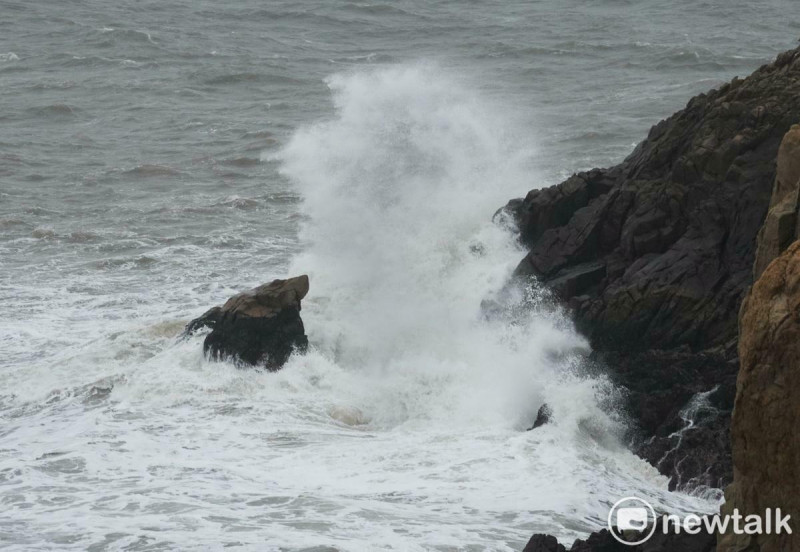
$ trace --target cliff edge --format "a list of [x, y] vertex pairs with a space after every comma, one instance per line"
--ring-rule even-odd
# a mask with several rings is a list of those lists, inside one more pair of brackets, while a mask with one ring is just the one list
[[536, 276], [571, 306], [578, 326], [590, 339], [597, 359], [605, 363], [618, 383], [628, 389], [627, 409], [640, 428], [637, 452], [671, 478], [671, 488], [724, 487], [732, 478], [729, 432], [739, 361], [736, 344], [739, 306], [751, 282], [756, 252], [756, 237], [770, 207], [779, 144], [793, 123], [800, 121], [800, 52], [800, 47], [783, 54], [745, 79], [738, 79], [690, 100], [686, 108], [654, 126], [630, 156], [617, 166], [576, 174], [557, 186], [534, 190], [504, 207], [517, 220], [521, 238], [530, 250], [515, 272], [521, 277]]

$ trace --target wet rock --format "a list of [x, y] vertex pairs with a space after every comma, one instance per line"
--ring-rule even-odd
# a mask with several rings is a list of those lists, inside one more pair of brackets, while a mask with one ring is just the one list
[[531, 538], [523, 550], [523, 552], [566, 552], [565, 547], [558, 543], [557, 539], [551, 535], [535, 534]]
[[552, 416], [552, 410], [550, 406], [545, 403], [538, 409], [537, 416], [532, 427], [527, 430], [529, 431], [535, 429], [549, 423]]
[[238, 364], [249, 366], [262, 366], [273, 372], [283, 366], [293, 352], [306, 350], [308, 342], [300, 314], [301, 302], [309, 290], [309, 281], [306, 275], [284, 280], [276, 280], [232, 297], [222, 306], [214, 307], [187, 325], [186, 333], [191, 334], [205, 327], [212, 328], [204, 342], [204, 352], [210, 357], [216, 359], [231, 359]]
[[[660, 519], [654, 533], [646, 542], [634, 546], [619, 542], [608, 529], [603, 529], [589, 535], [585, 540], [577, 539], [568, 552], [715, 552], [716, 536], [703, 531], [695, 535], [688, 534], [683, 531], [679, 533], [672, 530], [665, 534], [661, 529], [662, 523]], [[566, 552], [565, 547], [557, 543], [554, 537], [547, 535], [534, 535], [523, 552]], [[625, 535], [632, 543], [642, 539], [644, 534], [636, 532]]]
[[[572, 308], [578, 328], [589, 337], [598, 360], [606, 362], [617, 382], [628, 388], [628, 412], [642, 429], [639, 452], [673, 480], [673, 487], [687, 488], [695, 484], [726, 485], [731, 479], [727, 434], [738, 360], [736, 345], [738, 307], [752, 279], [757, 235], [768, 210], [776, 175], [776, 159], [781, 141], [792, 125], [800, 120], [800, 48], [785, 53], [747, 78], [735, 80], [689, 101], [686, 108], [654, 126], [645, 140], [619, 166], [580, 173], [554, 187], [529, 192], [525, 198], [510, 201], [505, 209], [516, 221], [529, 252], [515, 271], [520, 278], [533, 276], [547, 284]], [[718, 410], [705, 422], [704, 439], [721, 449], [715, 454], [688, 446], [700, 440], [683, 440], [667, 461], [660, 462], [673, 447], [673, 433], [686, 425], [680, 415], [693, 397], [716, 388]], [[778, 234], [782, 244], [789, 221], [779, 217]], [[678, 464], [686, 469], [678, 475]]]
[[[735, 481], [726, 491], [726, 503], [722, 511], [730, 513], [735, 507], [744, 515], [763, 514], [766, 508], [781, 508], [783, 515], [792, 515], [793, 531], [797, 532], [800, 515], [800, 440], [797, 433], [800, 409], [797, 393], [800, 388], [800, 241], [796, 241], [782, 254], [768, 265], [745, 299], [741, 308], [739, 349], [741, 368], [738, 376], [731, 432]], [[738, 536], [729, 534], [720, 537], [719, 550], [726, 552], [758, 551], [763, 552], [791, 552], [800, 550], [800, 535], [783, 535]]]
[[[627, 387], [627, 408], [637, 418], [640, 433], [637, 453], [670, 477], [669, 489], [697, 489], [701, 487], [722, 488], [730, 481], [732, 470], [729, 435], [729, 423], [738, 365], [730, 348], [735, 348], [735, 340], [727, 348], [697, 352], [685, 347], [671, 350], [654, 350], [631, 352], [608, 351], [595, 354], [613, 370], [614, 377]], [[693, 401], [701, 401], [697, 409], [693, 408]]]

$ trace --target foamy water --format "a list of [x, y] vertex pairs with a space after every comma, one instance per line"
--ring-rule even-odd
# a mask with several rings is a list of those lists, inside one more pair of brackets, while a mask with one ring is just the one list
[[[0, 57], [3, 108], [0, 118], [0, 438], [0, 544], [11, 550], [393, 550], [520, 550], [533, 532], [553, 533], [566, 543], [604, 525], [609, 506], [622, 496], [639, 495], [663, 511], [714, 511], [715, 502], [667, 491], [667, 481], [619, 442], [626, 427], [617, 390], [586, 361], [587, 343], [542, 289], [505, 286], [522, 254], [508, 221], [491, 222], [496, 208], [573, 170], [618, 161], [649, 126], [716, 82], [748, 71], [794, 41], [784, 17], [792, 1], [672, 5], [612, 1], [576, 9], [511, 2], [485, 7], [451, 3], [261, 5], [251, 2], [114, 5], [10, 2]], [[312, 347], [276, 374], [241, 369], [202, 358], [202, 337], [179, 339], [184, 323], [236, 292], [281, 276], [309, 273], [312, 285], [302, 312]], [[544, 401], [552, 407], [553, 422], [527, 432]], [[751, 29], [755, 12], [763, 28]]]

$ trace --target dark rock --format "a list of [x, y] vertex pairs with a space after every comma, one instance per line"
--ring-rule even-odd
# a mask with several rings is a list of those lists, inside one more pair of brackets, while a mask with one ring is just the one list
[[[531, 249], [515, 272], [521, 277], [532, 275], [549, 285], [573, 311], [578, 328], [589, 337], [597, 358], [605, 361], [616, 380], [628, 389], [629, 413], [642, 427], [640, 454], [659, 464], [661, 472], [673, 478], [673, 487], [682, 488], [697, 484], [725, 485], [731, 478], [727, 436], [734, 378], [739, 364], [736, 350], [737, 314], [741, 300], [752, 279], [757, 234], [767, 212], [776, 173], [775, 162], [781, 140], [792, 124], [800, 120], [800, 48], [782, 54], [744, 80], [738, 79], [692, 99], [683, 110], [656, 125], [628, 158], [615, 167], [580, 173], [551, 188], [530, 191], [524, 200], [512, 200], [505, 209], [518, 223], [521, 240]], [[686, 425], [681, 416], [694, 396], [716, 389], [717, 413], [707, 413], [706, 424], [695, 439], [684, 439], [668, 460], [662, 454], [673, 449], [674, 433]], [[711, 445], [691, 450], [688, 444], [703, 440]]]
[[552, 414], [552, 410], [550, 406], [545, 403], [538, 409], [537, 416], [532, 427], [527, 430], [529, 431], [535, 429], [542, 426], [546, 424], [550, 421]]
[[300, 316], [301, 300], [307, 294], [309, 287], [308, 277], [304, 275], [286, 280], [276, 280], [232, 297], [222, 306], [213, 308], [187, 325], [186, 333], [191, 334], [205, 327], [212, 328], [204, 342], [204, 352], [213, 359], [231, 359], [241, 365], [262, 366], [272, 371], [278, 370], [295, 350], [304, 351], [308, 342]]
[[638, 420], [642, 438], [636, 452], [664, 473], [670, 475], [671, 490], [704, 487], [722, 488], [730, 481], [731, 467], [729, 432], [729, 419], [732, 406], [738, 363], [731, 359], [732, 353], [723, 349], [713, 351], [693, 352], [686, 347], [672, 350], [654, 350], [634, 352], [608, 351], [594, 354], [608, 366], [614, 367], [614, 378], [628, 389], [627, 400], [628, 411]]
[[535, 534], [531, 538], [523, 550], [523, 552], [566, 552], [565, 547], [558, 543], [557, 539], [551, 535]]
[[[589, 535], [585, 540], [577, 539], [571, 547], [570, 552], [716, 552], [716, 535], [706, 533], [704, 529], [695, 535], [672, 530], [665, 534], [661, 529], [662, 523], [660, 519], [654, 533], [646, 542], [634, 546], [619, 542], [608, 529], [603, 529]], [[566, 549], [551, 536], [538, 534], [533, 536], [523, 552], [560, 552]], [[644, 535], [635, 532], [625, 536], [633, 543], [641, 539]]]
[[585, 541], [580, 539], [576, 540], [569, 552], [622, 552], [631, 550], [636, 548], [621, 543], [613, 537], [609, 530], [604, 529], [590, 535]]
[[[656, 530], [652, 537], [646, 542], [636, 547], [638, 552], [715, 552], [717, 536], [703, 529], [698, 534], [693, 535], [682, 532], [678, 534], [672, 532], [665, 534], [660, 530]], [[629, 552], [631, 547], [626, 547]]]

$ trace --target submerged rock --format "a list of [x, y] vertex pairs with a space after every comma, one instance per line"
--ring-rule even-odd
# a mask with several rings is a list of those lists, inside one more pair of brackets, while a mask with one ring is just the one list
[[251, 366], [262, 366], [272, 371], [280, 369], [295, 350], [303, 351], [307, 348], [308, 341], [300, 315], [301, 301], [309, 290], [308, 276], [304, 275], [284, 280], [276, 280], [232, 297], [222, 306], [214, 307], [187, 325], [186, 333], [191, 334], [205, 327], [212, 328], [204, 342], [204, 352], [210, 357], [216, 359], [231, 359], [240, 364]]
[[[797, 432], [800, 421], [800, 400], [797, 395], [800, 388], [800, 241], [795, 241], [785, 252], [768, 265], [744, 301], [741, 309], [739, 350], [741, 366], [737, 381], [736, 397], [731, 429], [734, 469], [734, 483], [727, 488], [723, 513], [731, 513], [735, 507], [744, 515], [763, 514], [767, 508], [781, 508], [783, 515], [791, 515], [792, 531], [798, 531], [797, 521], [800, 517], [800, 439]], [[722, 535], [717, 549], [726, 552], [758, 551], [763, 552], [800, 552], [800, 535], [786, 535]]]
[[[779, 144], [791, 125], [800, 121], [800, 48], [784, 53], [745, 79], [738, 79], [692, 99], [683, 110], [656, 125], [628, 158], [617, 166], [580, 173], [551, 188], [530, 191], [525, 198], [511, 201], [504, 209], [515, 218], [529, 252], [515, 272], [520, 277], [534, 276], [548, 285], [572, 308], [578, 328], [590, 338], [596, 359], [607, 364], [616, 382], [628, 388], [628, 410], [642, 430], [638, 452], [672, 479], [671, 488], [722, 487], [731, 480], [728, 428], [738, 361], [736, 345], [738, 307], [752, 279], [757, 234], [769, 208]], [[696, 396], [714, 390], [710, 408], [690, 424], [681, 415]], [[789, 220], [780, 214], [777, 234], [782, 244]], [[676, 432], [682, 432], [683, 438], [676, 442]]]

